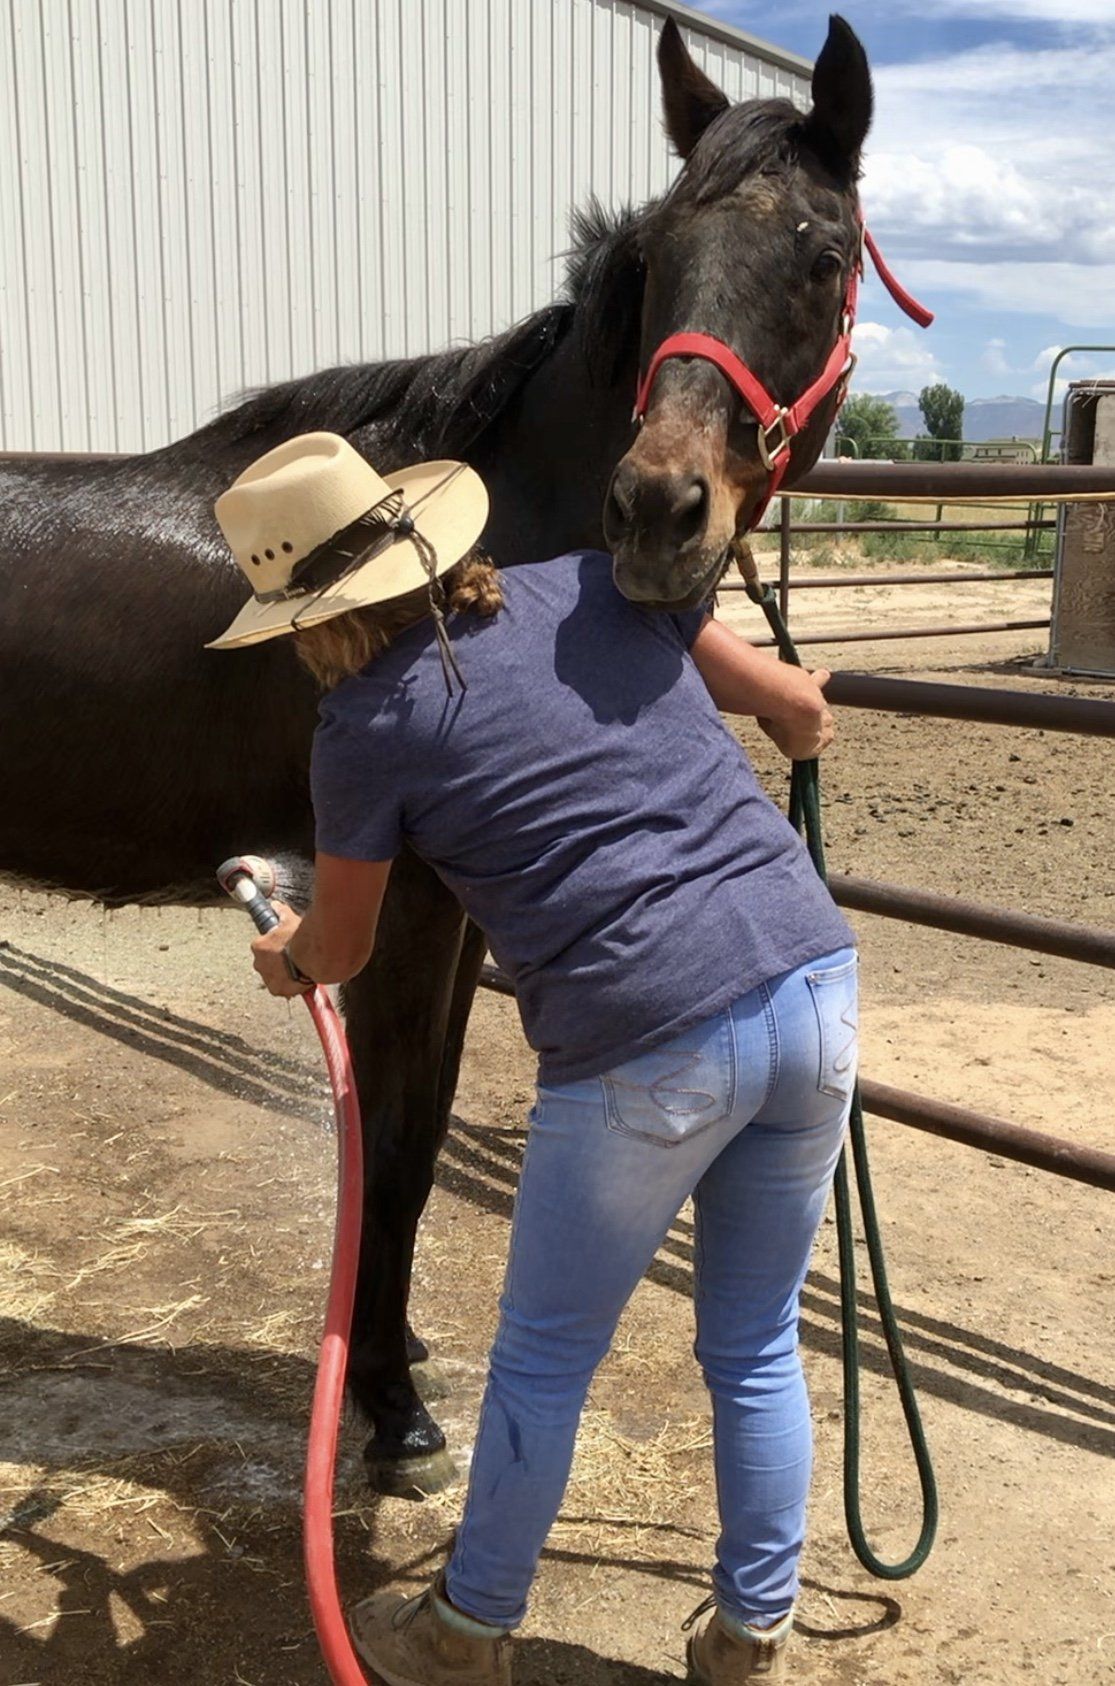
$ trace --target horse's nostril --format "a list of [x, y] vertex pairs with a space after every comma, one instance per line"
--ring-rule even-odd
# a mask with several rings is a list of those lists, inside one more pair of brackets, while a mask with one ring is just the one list
[[697, 476], [684, 485], [673, 500], [671, 515], [678, 542], [683, 543], [700, 534], [706, 525], [709, 501], [708, 484], [702, 477]]
[[694, 506], [704, 502], [705, 492], [703, 483], [699, 481], [693, 481], [675, 501], [674, 510], [675, 514], [682, 515], [687, 514]]
[[613, 475], [605, 501], [604, 520], [605, 534], [610, 543], [614, 543], [624, 535], [632, 524], [637, 499], [638, 474], [630, 465], [621, 462]]
[[611, 497], [618, 514], [625, 523], [631, 520], [634, 509], [637, 484], [637, 475], [629, 465], [624, 464], [619, 467], [613, 477], [611, 489]]
[[636, 465], [623, 463], [613, 476], [606, 501], [604, 515], [605, 536], [611, 546], [637, 535], [640, 540], [680, 548], [700, 540], [707, 526], [710, 503], [708, 481], [694, 473], [641, 474]]

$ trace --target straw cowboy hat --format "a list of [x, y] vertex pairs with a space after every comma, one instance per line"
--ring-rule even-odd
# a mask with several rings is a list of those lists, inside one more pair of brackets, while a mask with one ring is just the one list
[[314, 625], [345, 612], [383, 602], [426, 587], [435, 603], [434, 582], [469, 552], [481, 534], [488, 515], [488, 494], [479, 476], [466, 464], [444, 461], [419, 464], [382, 478], [342, 436], [319, 431], [290, 439], [251, 464], [215, 503], [215, 516], [254, 594], [211, 648], [237, 647]]

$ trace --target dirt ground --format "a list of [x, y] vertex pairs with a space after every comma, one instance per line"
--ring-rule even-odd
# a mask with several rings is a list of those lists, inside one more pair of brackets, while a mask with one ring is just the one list
[[[245, 968], [246, 923], [231, 911], [102, 910], [10, 887], [0, 900], [0, 1524], [0, 1681], [5, 1686], [320, 1686], [323, 1680], [302, 1587], [298, 1535], [302, 1444], [330, 1241], [334, 1153], [323, 1081], [307, 1015], [258, 995]], [[816, 1471], [793, 1680], [842, 1686], [1099, 1682], [1115, 1678], [1115, 1352], [1112, 1260], [1102, 1193], [876, 1120], [872, 1154], [893, 1282], [939, 1474], [943, 1518], [929, 1566], [905, 1584], [874, 1582], [852, 1558], [843, 1524], [835, 1229], [827, 1218], [806, 1293], [802, 1335], [817, 1434]], [[521, 1642], [520, 1686], [649, 1686], [685, 1675], [680, 1622], [704, 1595], [715, 1526], [706, 1401], [690, 1352], [691, 1223], [684, 1212], [632, 1305], [593, 1390], [575, 1473]], [[1068, 918], [1113, 924], [1111, 745], [1101, 741], [846, 711], [824, 771], [831, 868]], [[864, 1066], [868, 1075], [1111, 1150], [1115, 992], [1106, 972], [861, 916]], [[421, 1235], [413, 1312], [452, 1384], [438, 1411], [461, 1469], [467, 1468], [532, 1080], [512, 1003], [485, 994], [474, 1013], [455, 1126]], [[460, 1487], [425, 1503], [371, 1499], [363, 1485], [358, 1429], [347, 1424], [339, 1483], [338, 1566], [349, 1600], [388, 1580], [416, 1588], [440, 1559], [460, 1503]], [[799, 628], [1041, 615], [1049, 598], [1044, 581], [800, 594], [793, 613]], [[873, 1314], [864, 1306], [865, 1517], [883, 1553], [904, 1554], [917, 1527], [916, 1485]], [[1061, 690], [1025, 665], [1045, 641], [1031, 634], [812, 649], [812, 660], [852, 668]], [[743, 733], [779, 800], [786, 777], [755, 730]], [[728, 618], [756, 632], [756, 611], [733, 598]]]

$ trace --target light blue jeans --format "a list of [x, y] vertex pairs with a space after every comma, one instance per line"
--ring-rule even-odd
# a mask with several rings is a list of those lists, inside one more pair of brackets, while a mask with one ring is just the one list
[[562, 1502], [584, 1399], [626, 1303], [688, 1195], [695, 1201], [696, 1354], [712, 1399], [716, 1480], [720, 1525], [712, 1583], [720, 1606], [739, 1621], [769, 1623], [787, 1614], [794, 1602], [811, 1466], [811, 1422], [797, 1343], [799, 1296], [845, 1131], [856, 1064], [856, 956], [849, 948], [782, 975], [665, 1044], [597, 1078], [539, 1090], [519, 1185], [498, 1332], [493, 1346], [464, 1516], [447, 1571], [447, 1594], [459, 1611], [508, 1628], [521, 1622], [540, 1552]]

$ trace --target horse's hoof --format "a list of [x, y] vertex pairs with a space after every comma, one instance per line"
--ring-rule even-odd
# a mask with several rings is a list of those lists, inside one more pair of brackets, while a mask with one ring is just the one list
[[365, 1450], [364, 1459], [369, 1485], [374, 1492], [386, 1495], [420, 1500], [449, 1488], [458, 1480], [458, 1470], [449, 1452], [444, 1448], [417, 1456], [391, 1457], [378, 1452], [373, 1440]]
[[450, 1395], [451, 1389], [447, 1376], [443, 1370], [433, 1359], [427, 1359], [411, 1363], [409, 1369], [411, 1381], [420, 1400], [427, 1404], [445, 1399]]
[[409, 1365], [421, 1364], [429, 1358], [430, 1354], [428, 1346], [422, 1338], [418, 1336], [408, 1323], [406, 1327], [406, 1345], [407, 1361]]

